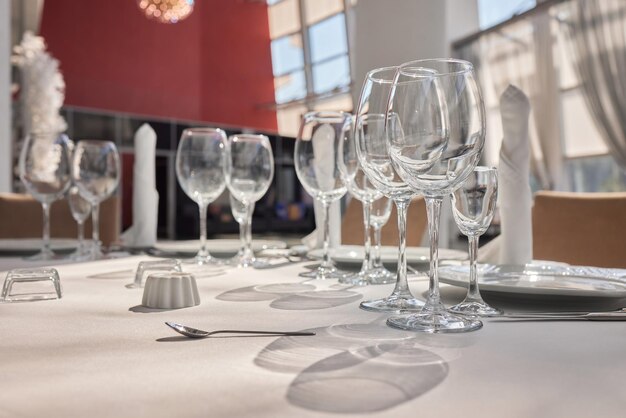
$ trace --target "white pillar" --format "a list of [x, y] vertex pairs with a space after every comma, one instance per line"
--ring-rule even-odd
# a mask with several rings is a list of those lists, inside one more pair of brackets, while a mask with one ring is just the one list
[[11, 23], [10, 0], [0, 0], [0, 192], [8, 192], [12, 191], [12, 147], [11, 122], [12, 118], [11, 97], [11, 66], [10, 62], [11, 48]]

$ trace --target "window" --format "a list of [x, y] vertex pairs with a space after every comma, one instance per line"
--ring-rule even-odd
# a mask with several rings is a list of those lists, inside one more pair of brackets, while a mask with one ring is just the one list
[[[350, 93], [351, 75], [349, 55], [348, 32], [346, 26], [346, 8], [353, 3], [345, 0], [267, 0], [268, 7], [271, 41], [272, 60], [279, 134], [295, 137], [300, 115], [309, 110], [319, 109], [352, 110], [352, 101]], [[295, 118], [295, 123], [289, 118]]]
[[536, 0], [478, 0], [479, 21], [481, 29], [486, 29], [496, 25], [528, 10], [536, 6]]

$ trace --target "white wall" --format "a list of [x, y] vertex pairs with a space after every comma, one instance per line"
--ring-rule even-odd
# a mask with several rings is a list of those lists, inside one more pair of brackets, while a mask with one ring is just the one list
[[11, 45], [11, 25], [10, 0], [0, 0], [0, 192], [11, 192], [12, 153], [11, 130], [11, 108], [10, 75], [11, 67], [10, 63]]

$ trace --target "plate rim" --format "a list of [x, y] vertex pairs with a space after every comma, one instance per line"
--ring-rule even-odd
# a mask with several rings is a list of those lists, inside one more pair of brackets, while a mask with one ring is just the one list
[[[598, 275], [597, 277], [589, 276], [588, 279], [595, 279], [615, 283], [619, 283], [623, 286], [623, 290], [615, 290], [563, 288], [558, 289], [550, 288], [533, 287], [481, 282], [481, 277], [480, 272], [478, 278], [481, 291], [493, 293], [534, 295], [541, 296], [579, 297], [594, 298], [606, 298], [615, 299], [626, 298], [626, 270], [623, 270], [624, 275], [620, 280], [620, 277], [605, 277]], [[448, 265], [439, 268], [439, 279], [443, 283], [458, 287], [467, 287], [467, 281], [455, 276], [461, 272], [454, 272], [455, 269], [464, 269], [470, 267], [467, 265]], [[569, 269], [576, 273], [587, 269], [591, 270], [604, 271], [614, 274], [623, 269], [615, 269], [586, 266], [564, 266], [545, 264], [530, 263], [522, 266], [525, 268], [534, 268]], [[522, 265], [479, 264], [479, 266], [500, 266], [513, 267], [521, 269]], [[568, 275], [562, 274], [554, 277], [561, 277], [567, 279]], [[544, 275], [549, 275], [549, 273], [544, 273]]]
[[[330, 256], [333, 261], [344, 264], [361, 264], [363, 260], [359, 257], [352, 258], [333, 256], [333, 250], [343, 249], [348, 248], [361, 249], [364, 247], [360, 245], [341, 245], [338, 247], [330, 249]], [[429, 262], [429, 247], [417, 246], [407, 246], [407, 252], [418, 250], [423, 250], [427, 255], [413, 255], [407, 254], [407, 261], [410, 263], [425, 263]], [[439, 257], [440, 261], [462, 261], [467, 260], [468, 254], [460, 250], [442, 248], [441, 250], [449, 251], [458, 255], [454, 257]], [[314, 259], [322, 259], [321, 253], [322, 249], [317, 248], [308, 251], [307, 256]], [[397, 251], [397, 246], [381, 246], [381, 250], [386, 249], [392, 251]], [[382, 253], [383, 262], [396, 262], [397, 258], [386, 260], [384, 259], [384, 255]], [[316, 252], [321, 254], [312, 254]]]
[[[161, 251], [170, 252], [187, 253], [196, 252], [198, 250], [194, 251], [180, 248], [176, 249], [172, 247], [166, 247], [170, 244], [177, 243], [187, 243], [198, 242], [198, 246], [200, 240], [193, 239], [189, 240], [162, 240], [160, 243], [158, 239], [154, 246], [154, 248]], [[254, 240], [251, 241], [254, 248], [255, 242], [270, 242], [280, 244], [277, 246], [271, 248], [278, 249], [286, 249], [288, 246], [286, 242], [278, 239], [262, 239]], [[238, 248], [230, 248], [219, 250], [209, 248], [207, 249], [212, 253], [219, 254], [223, 253], [228, 254], [238, 251]], [[215, 243], [217, 241], [239, 242], [239, 239], [235, 238], [219, 238], [215, 239], [207, 239], [207, 244]]]

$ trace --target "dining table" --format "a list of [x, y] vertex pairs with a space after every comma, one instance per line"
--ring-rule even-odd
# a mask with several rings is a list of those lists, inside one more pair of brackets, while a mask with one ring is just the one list
[[[142, 305], [142, 288], [128, 288], [139, 262], [156, 258], [140, 255], [105, 260], [54, 265], [59, 273], [63, 291], [62, 299], [32, 302], [0, 303], [0, 417], [298, 417], [339, 416], [398, 417], [626, 417], [626, 331], [625, 322], [511, 320], [485, 317], [481, 330], [456, 334], [429, 334], [392, 329], [386, 325], [387, 314], [359, 310], [360, 301], [388, 296], [394, 284], [350, 288], [333, 280], [316, 281], [298, 277], [313, 261], [288, 262], [262, 269], [183, 264], [183, 270], [195, 275], [201, 303], [194, 307], [170, 310], [151, 309]], [[197, 340], [181, 336], [165, 325], [166, 320], [206, 330], [237, 329], [280, 331], [312, 331], [315, 336], [253, 336], [226, 334]], [[410, 275], [410, 288], [418, 298], [425, 299], [429, 281], [425, 274]], [[442, 284], [442, 298], [447, 305], [463, 299], [466, 289]], [[0, 279], [8, 269], [26, 265], [19, 258], [0, 257]], [[517, 304], [515, 300], [500, 304], [506, 310]], [[525, 309], [522, 295], [516, 307]]]

